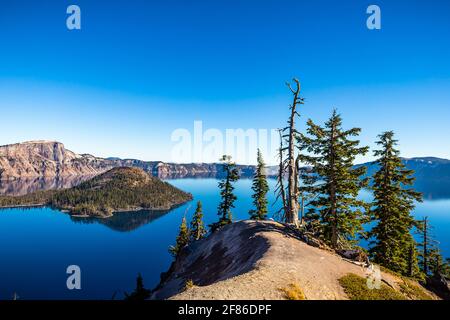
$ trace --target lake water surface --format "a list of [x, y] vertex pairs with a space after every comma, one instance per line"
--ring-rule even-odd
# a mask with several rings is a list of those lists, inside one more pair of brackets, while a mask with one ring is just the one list
[[[146, 287], [153, 288], [159, 281], [160, 273], [167, 270], [172, 260], [167, 249], [174, 242], [180, 222], [186, 211], [189, 219], [192, 214], [197, 200], [202, 200], [207, 225], [216, 221], [219, 197], [216, 179], [179, 179], [168, 181], [174, 185], [194, 195], [194, 201], [168, 212], [146, 212], [117, 214], [109, 219], [75, 219], [66, 214], [47, 208], [17, 209], [8, 209], [0, 210], [0, 299], [10, 299], [16, 292], [21, 299], [100, 299], [123, 298], [123, 291], [130, 292], [134, 287], [136, 275], [141, 272]], [[428, 200], [418, 205], [414, 213], [419, 219], [427, 214], [435, 228], [434, 232], [440, 243], [445, 256], [450, 256], [450, 199], [439, 200]], [[251, 207], [251, 180], [240, 180], [236, 185], [236, 208], [233, 212], [234, 219], [248, 219], [248, 211]], [[74, 264], [80, 266], [82, 275], [81, 285], [83, 289], [70, 291], [66, 287], [66, 267]], [[362, 192], [361, 197], [367, 199], [371, 198], [369, 192]], [[274, 195], [271, 191], [268, 196], [271, 204], [274, 200]], [[275, 185], [275, 180], [269, 180], [272, 191]], [[271, 212], [275, 212], [279, 207], [273, 206]]]

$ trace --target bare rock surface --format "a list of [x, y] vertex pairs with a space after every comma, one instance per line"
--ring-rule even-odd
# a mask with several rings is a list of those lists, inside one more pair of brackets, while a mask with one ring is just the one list
[[[313, 247], [301, 241], [295, 233], [279, 223], [271, 221], [240, 221], [225, 227], [221, 230], [185, 249], [163, 278], [159, 286], [153, 293], [152, 299], [258, 299], [284, 299], [282, 288], [286, 288], [294, 282], [301, 287], [307, 299], [313, 300], [348, 299], [338, 280], [349, 272], [366, 278], [367, 269], [342, 258], [333, 252]], [[382, 272], [383, 282], [397, 289], [401, 280], [392, 274]], [[189, 279], [195, 285], [185, 290], [185, 285]]]

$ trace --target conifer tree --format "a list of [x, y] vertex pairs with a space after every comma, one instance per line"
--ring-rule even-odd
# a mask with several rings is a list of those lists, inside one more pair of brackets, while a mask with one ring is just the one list
[[268, 212], [267, 205], [267, 192], [269, 191], [269, 187], [267, 181], [265, 170], [265, 164], [261, 153], [259, 149], [257, 151], [257, 165], [253, 180], [252, 189], [254, 193], [252, 196], [253, 200], [254, 209], [251, 209], [249, 212], [251, 219], [256, 220], [264, 220]]
[[145, 288], [144, 286], [143, 279], [140, 273], [139, 273], [136, 280], [136, 287], [134, 291], [131, 294], [125, 293], [125, 300], [134, 301], [146, 300], [150, 297], [151, 291]]
[[179, 229], [179, 233], [176, 239], [176, 243], [174, 246], [170, 246], [169, 251], [175, 258], [185, 246], [189, 244], [190, 236], [190, 231], [187, 225], [186, 218], [187, 217], [183, 216], [181, 225], [180, 225]]
[[221, 159], [223, 163], [223, 169], [225, 173], [225, 177], [220, 181], [218, 185], [220, 190], [221, 201], [219, 204], [218, 209], [219, 221], [211, 225], [211, 230], [214, 231], [222, 226], [232, 223], [232, 214], [231, 209], [234, 208], [234, 203], [237, 198], [233, 192], [234, 190], [234, 184], [239, 178], [239, 173], [234, 162], [231, 161], [231, 156], [224, 155]]
[[421, 270], [425, 275], [429, 275], [430, 267], [435, 259], [435, 257], [438, 252], [437, 241], [433, 238], [432, 231], [432, 227], [429, 222], [428, 217], [424, 217], [422, 220], [418, 221], [416, 226], [421, 240], [417, 243], [418, 251], [419, 266]]
[[390, 131], [380, 134], [377, 143], [381, 148], [373, 153], [377, 159], [378, 171], [374, 174], [372, 187], [374, 198], [372, 205], [372, 219], [377, 223], [368, 235], [376, 239], [371, 242], [370, 252], [374, 261], [392, 270], [411, 277], [418, 272], [417, 259], [417, 253], [415, 249], [415, 242], [410, 231], [416, 222], [410, 213], [415, 208], [414, 201], [422, 201], [421, 194], [410, 188], [414, 181], [413, 170], [407, 170], [401, 160], [399, 152], [396, 148], [397, 142], [394, 138], [394, 133]]
[[418, 249], [419, 268], [424, 274], [426, 276], [442, 274], [448, 274], [448, 265], [442, 256], [440, 250], [439, 246], [439, 242], [435, 238], [433, 232], [433, 226], [429, 223], [428, 217], [424, 217], [422, 220], [418, 221], [416, 226], [420, 239], [417, 245]]
[[358, 192], [367, 184], [367, 180], [359, 178], [367, 171], [365, 167], [354, 167], [355, 156], [367, 154], [368, 147], [359, 147], [359, 140], [350, 139], [359, 135], [361, 129], [357, 128], [342, 130], [342, 120], [339, 114], [334, 110], [330, 119], [326, 122], [324, 127], [319, 126], [309, 119], [307, 123], [307, 135], [301, 135], [299, 139], [300, 147], [303, 152], [300, 156], [301, 161], [313, 168], [306, 173], [302, 174], [303, 186], [299, 188], [301, 194], [307, 194], [314, 195], [308, 204], [309, 208], [306, 215], [312, 225], [318, 222], [320, 236], [334, 248], [354, 244], [356, 235], [362, 231], [362, 226], [366, 218], [366, 204], [362, 201], [357, 199]]
[[279, 129], [280, 145], [278, 151], [279, 164], [278, 167], [277, 181], [275, 189], [276, 196], [275, 203], [280, 199], [282, 204], [280, 209], [275, 213], [275, 216], [278, 216], [280, 221], [285, 221], [288, 214], [286, 191], [284, 184], [285, 169], [283, 151], [283, 146], [282, 129]]
[[196, 210], [191, 221], [191, 228], [190, 232], [191, 240], [196, 241], [201, 239], [204, 238], [207, 233], [207, 231], [205, 227], [204, 228], [203, 218], [203, 214], [202, 205], [201, 201], [198, 201]]

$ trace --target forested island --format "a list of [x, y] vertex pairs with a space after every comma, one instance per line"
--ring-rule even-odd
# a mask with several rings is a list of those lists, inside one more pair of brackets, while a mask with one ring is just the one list
[[5, 196], [0, 196], [0, 207], [39, 206], [49, 206], [79, 216], [89, 216], [106, 217], [110, 216], [115, 212], [145, 210], [168, 210], [192, 199], [192, 195], [176, 188], [168, 183], [150, 175], [141, 169], [126, 167], [114, 168], [75, 187], [67, 189], [42, 191], [17, 197]]

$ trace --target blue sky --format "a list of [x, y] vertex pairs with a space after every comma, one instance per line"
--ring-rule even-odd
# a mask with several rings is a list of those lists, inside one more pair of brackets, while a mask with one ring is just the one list
[[[100, 1], [84, 0], [39, 1], [5, 0], [0, 6], [0, 109], [2, 117], [0, 128], [0, 144], [39, 139], [62, 141], [71, 150], [81, 153], [155, 160], [173, 161], [171, 133], [178, 128], [193, 130], [193, 121], [202, 120], [204, 128], [231, 129], [275, 129], [285, 124], [290, 96], [284, 82], [295, 76], [301, 80], [306, 101], [299, 124], [301, 130], [308, 117], [322, 123], [336, 107], [343, 116], [345, 127], [358, 126], [362, 128], [361, 141], [373, 147], [377, 134], [386, 130], [395, 130], [403, 156], [434, 156], [450, 158], [450, 40], [450, 4], [447, 0], [347, 1], [233, 1]], [[66, 27], [66, 7], [75, 3], [81, 7], [82, 30], [69, 31]], [[366, 9], [372, 3], [381, 7], [382, 30], [368, 30]], [[358, 161], [371, 160], [370, 154]]]

